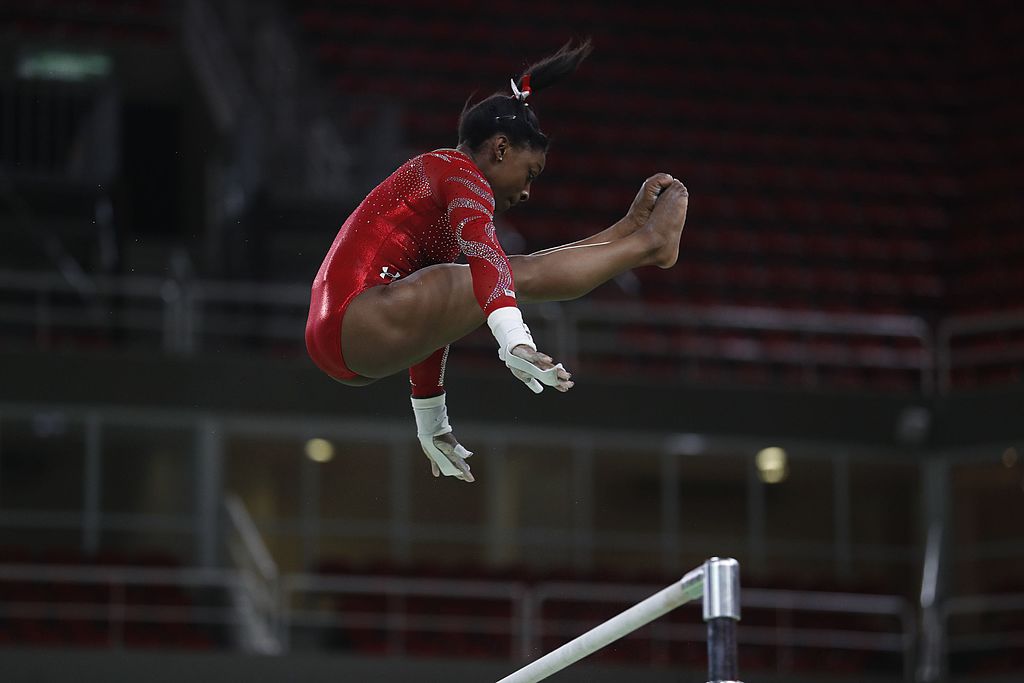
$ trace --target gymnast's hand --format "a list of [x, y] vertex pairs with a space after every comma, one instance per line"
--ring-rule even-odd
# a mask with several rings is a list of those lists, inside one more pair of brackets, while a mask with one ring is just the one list
[[[452, 432], [433, 437], [432, 445], [439, 451], [460, 471], [454, 475], [458, 479], [469, 482], [475, 481], [466, 460], [474, 454], [467, 450], [457, 441]], [[424, 452], [431, 464], [431, 470], [434, 477], [440, 477], [441, 472], [438, 464], [425, 448]]]
[[673, 177], [665, 173], [658, 173], [645, 180], [633, 201], [625, 218], [632, 224], [631, 233], [646, 224], [650, 217], [659, 194], [673, 183]]
[[474, 454], [464, 448], [453, 435], [446, 408], [446, 394], [442, 393], [438, 396], [425, 398], [412, 397], [411, 401], [417, 425], [417, 436], [423, 451], [430, 461], [433, 475], [438, 478], [441, 474], [469, 482], [475, 481], [465, 460]]
[[532, 391], [538, 394], [542, 392], [544, 385], [550, 386], [563, 393], [571, 389], [574, 383], [570, 381], [571, 375], [560, 363], [556, 364], [551, 357], [536, 350], [536, 345], [528, 328], [523, 321], [521, 312], [515, 305], [496, 309], [488, 315], [487, 322], [498, 343], [498, 357], [507, 366], [514, 376], [525, 384]]
[[560, 363], [556, 364], [550, 356], [535, 350], [524, 344], [519, 344], [512, 349], [512, 356], [526, 363], [516, 362], [515, 360], [505, 359], [507, 364], [513, 375], [525, 383], [532, 390], [536, 393], [542, 392], [542, 383], [564, 393], [569, 391], [575, 384], [571, 380], [572, 374], [564, 369]]

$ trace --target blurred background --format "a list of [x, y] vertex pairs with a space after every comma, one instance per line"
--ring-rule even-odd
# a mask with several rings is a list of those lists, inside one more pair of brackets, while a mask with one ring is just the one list
[[[747, 2], [549, 3], [130, 0], [0, 0], [0, 656], [6, 681], [123, 680], [493, 680], [627, 607], [714, 555], [737, 557], [743, 570], [740, 669], [746, 681], [1012, 681], [1024, 672], [1024, 112], [1024, 15], [1013, 2]], [[580, 239], [621, 218], [644, 177], [663, 170], [685, 180], [692, 198], [678, 266], [630, 272], [580, 301], [527, 309], [536, 338], [577, 374], [572, 395], [529, 395], [496, 360], [487, 330], [454, 345], [448, 368], [448, 407], [461, 440], [474, 451], [475, 484], [433, 479], [416, 441], [405, 376], [357, 390], [334, 384], [306, 359], [303, 337], [310, 283], [339, 226], [365, 193], [411, 155], [454, 144], [464, 99], [507, 89], [508, 79], [573, 36], [593, 36], [595, 51], [571, 80], [530, 100], [555, 143], [529, 203], [498, 221], [507, 252], [526, 252]], [[700, 608], [685, 607], [556, 677], [564, 681], [705, 681]]]

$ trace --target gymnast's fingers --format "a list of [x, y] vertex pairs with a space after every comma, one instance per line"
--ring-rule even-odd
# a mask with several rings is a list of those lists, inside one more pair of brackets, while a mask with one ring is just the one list
[[469, 466], [466, 462], [464, 454], [472, 455], [466, 449], [456, 442], [453, 444], [447, 440], [438, 439], [434, 440], [438, 448], [461, 473], [456, 477], [470, 483], [475, 481]]

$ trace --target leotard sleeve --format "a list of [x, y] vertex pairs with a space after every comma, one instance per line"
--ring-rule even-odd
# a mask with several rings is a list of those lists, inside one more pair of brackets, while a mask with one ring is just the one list
[[495, 204], [493, 194], [489, 184], [472, 163], [460, 155], [435, 152], [425, 158], [425, 168], [437, 198], [441, 204], [462, 253], [466, 255], [471, 272], [474, 294], [485, 316], [500, 308], [516, 305], [514, 281], [508, 259], [496, 237], [493, 215]]

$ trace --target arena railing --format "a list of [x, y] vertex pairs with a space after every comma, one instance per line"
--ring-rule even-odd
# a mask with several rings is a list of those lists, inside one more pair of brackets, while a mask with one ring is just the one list
[[[563, 639], [589, 626], [576, 614], [560, 617], [548, 607], [560, 602], [581, 605], [625, 604], [649, 595], [651, 588], [637, 585], [554, 582], [531, 583], [510, 581], [304, 574], [280, 576], [242, 502], [229, 496], [225, 502], [226, 538], [230, 569], [153, 569], [138, 567], [74, 567], [47, 565], [0, 565], [0, 582], [26, 582], [49, 586], [56, 582], [110, 586], [110, 599], [87, 604], [43, 600], [0, 603], [0, 614], [16, 619], [107, 620], [110, 624], [109, 645], [122, 645], [126, 629], [142, 623], [220, 624], [236, 633], [235, 642], [247, 651], [269, 654], [286, 651], [295, 635], [366, 630], [383, 632], [389, 654], [402, 655], [410, 633], [467, 634], [489, 638], [489, 644], [507, 642], [506, 657], [527, 660], [550, 638]], [[744, 628], [743, 643], [777, 650], [780, 662], [793, 662], [793, 651], [822, 649], [904, 654], [908, 672], [913, 654], [914, 619], [907, 601], [891, 596], [751, 589], [744, 591], [743, 605], [757, 617], [771, 611], [773, 625], [753, 624]], [[146, 605], [127, 598], [128, 587], [165, 587], [218, 588], [233, 600], [223, 605]], [[665, 648], [703, 642], [705, 637], [693, 624], [658, 623], [645, 635]], [[851, 623], [844, 629], [821, 629], [820, 624], [796, 626], [807, 613], [831, 613]], [[900, 628], [883, 632], [854, 621], [860, 614], [899, 620]], [[673, 587], [697, 596], [708, 585], [703, 576], [693, 572]], [[370, 598], [370, 604], [344, 604], [345, 596]], [[417, 599], [435, 600], [426, 608], [409, 604]], [[607, 626], [601, 634], [617, 633], [618, 626]], [[639, 628], [635, 613], [625, 621]], [[248, 595], [248, 606], [236, 598]], [[640, 611], [650, 616], [649, 605]], [[683, 594], [673, 590], [673, 600]]]
[[[389, 655], [400, 656], [406, 654], [409, 632], [424, 632], [445, 635], [473, 633], [497, 639], [500, 635], [509, 638], [509, 650], [504, 654], [511, 658], [519, 656], [523, 642], [530, 638], [529, 615], [525, 614], [526, 588], [520, 582], [461, 578], [421, 578], [370, 575], [351, 575], [337, 576], [299, 573], [283, 576], [283, 624], [291, 647], [311, 633], [324, 633], [332, 630], [375, 631], [383, 634]], [[424, 598], [472, 605], [479, 612], [484, 604], [504, 606], [498, 611], [508, 614], [412, 614], [407, 608], [407, 601]], [[346, 599], [356, 605], [346, 607]], [[376, 599], [383, 599], [383, 610]]]
[[943, 679], [946, 670], [945, 665], [946, 631], [942, 623], [940, 593], [941, 566], [944, 552], [944, 528], [941, 523], [933, 521], [929, 526], [922, 572], [922, 578], [919, 602], [920, 612], [920, 641], [918, 653], [918, 665], [917, 682], [922, 683], [932, 683]]
[[[817, 384], [823, 369], [882, 370], [912, 374], [921, 393], [930, 394], [935, 390], [935, 361], [949, 350], [937, 351], [929, 325], [917, 316], [791, 311], [766, 308], [665, 306], [639, 303], [579, 302], [531, 306], [528, 314], [536, 334], [576, 367], [582, 357], [593, 363], [662, 364], [678, 368], [681, 375], [701, 364], [734, 363], [792, 368], [807, 384]], [[170, 353], [188, 355], [216, 345], [291, 344], [300, 352], [308, 306], [308, 286], [132, 276], [91, 278], [86, 296], [55, 273], [0, 270], [0, 323], [9, 329], [9, 336], [44, 348], [54, 336], [99, 335], [125, 331], [117, 343], [154, 345]], [[490, 358], [493, 344], [485, 335], [472, 335], [459, 344], [464, 353], [476, 349]], [[766, 341], [760, 336], [783, 334], [783, 340]], [[850, 340], [874, 340], [861, 346]]]
[[[742, 602], [745, 611], [754, 613], [759, 617], [774, 615], [775, 625], [748, 624], [743, 627], [741, 642], [748, 646], [774, 648], [781, 663], [794, 661], [796, 651], [820, 649], [891, 654], [900, 658], [905, 676], [913, 671], [915, 660], [916, 615], [908, 601], [898, 596], [798, 590], [744, 588]], [[541, 584], [530, 596], [535, 602], [530, 613], [541, 614], [545, 603], [568, 600], [590, 603], [617, 602], [640, 597], [644, 589], [639, 587], [565, 582]], [[853, 627], [842, 629], [792, 625], [794, 615], [800, 615], [797, 620], [807, 621], [833, 614], [849, 621], [863, 617], [878, 618], [886, 621], [886, 630]], [[696, 625], [675, 623], [652, 624], [652, 637], [669, 643], [696, 642], [702, 635]], [[531, 647], [533, 651], [544, 638], [549, 636], [564, 637], [579, 629], [579, 620], [543, 620], [531, 631], [536, 641]]]
[[[140, 566], [73, 566], [46, 564], [0, 564], [0, 590], [6, 584], [16, 586], [18, 592], [28, 588], [31, 596], [50, 591], [56, 584], [83, 591], [90, 600], [60, 603], [59, 598], [0, 600], [0, 617], [9, 620], [46, 620], [105, 623], [109, 644], [116, 647], [124, 645], [126, 629], [149, 624], [223, 627], [242, 650], [262, 654], [281, 653], [280, 584], [277, 568], [244, 505], [236, 496], [228, 495], [224, 503], [225, 543], [230, 567], [155, 568]], [[192, 605], [189, 597], [183, 594], [174, 598], [182, 604], [163, 604], [164, 595], [150, 605], [145, 600], [168, 588], [198, 591], [211, 589], [222, 591], [228, 599], [225, 604]], [[105, 590], [106, 600], [96, 600], [95, 589]], [[128, 594], [137, 590], [142, 595]]]
[[[20, 621], [44, 621], [65, 624], [72, 622], [107, 625], [105, 631], [108, 646], [121, 647], [126, 645], [126, 632], [143, 624], [165, 626], [175, 624], [194, 627], [217, 627], [229, 632], [238, 627], [238, 613], [233, 605], [199, 604], [161, 604], [162, 598], [148, 602], [132, 591], [157, 591], [171, 587], [176, 589], [232, 591], [242, 579], [237, 571], [223, 568], [155, 568], [124, 566], [71, 566], [36, 564], [0, 564], [0, 586], [13, 583], [20, 593], [33, 586], [47, 595], [44, 599], [23, 598], [0, 600], [0, 617], [10, 624]], [[108, 591], [108, 599], [82, 601], [78, 600], [61, 602], [62, 593], [56, 590], [60, 586]]]
[[[543, 604], [558, 600], [582, 604], [620, 603], [650, 595], [651, 587], [584, 583], [543, 583], [534, 587], [522, 582], [373, 576], [330, 576], [299, 574], [282, 576], [284, 596], [280, 618], [295, 643], [283, 643], [279, 652], [303, 648], [303, 635], [366, 630], [382, 632], [388, 656], [408, 655], [406, 639], [411, 632], [453, 636], [468, 633], [510, 646], [503, 656], [511, 660], [528, 661], [546, 636], [563, 639], [593, 625], [582, 618], [554, 619], [543, 617]], [[704, 600], [705, 627], [675, 622], [653, 624], [644, 636], [668, 648], [709, 643], [710, 680], [735, 680], [735, 651], [736, 643], [782, 650], [795, 648], [912, 654], [913, 632], [912, 619], [903, 622], [906, 630], [900, 634], [851, 629], [823, 630], [812, 625], [787, 627], [745, 625], [738, 640], [735, 631], [740, 605], [728, 561], [711, 560], [669, 587], [645, 599], [558, 650], [557, 655], [537, 658], [522, 672], [503, 679], [509, 682], [538, 681], [540, 673], [551, 673], [590, 654], [687, 602]], [[129, 594], [129, 590], [173, 586], [191, 589], [236, 590], [242, 579], [235, 569], [158, 569], [138, 567], [84, 567], [0, 564], [0, 583], [35, 584], [47, 591], [60, 584], [108, 588], [109, 599], [87, 603], [29, 599], [0, 601], [0, 615], [8, 620], [50, 620], [59, 623], [92, 621], [109, 624], [106, 646], [123, 647], [128, 632], [142, 624], [207, 626], [238, 630], [242, 619], [235, 605], [148, 604]], [[841, 616], [870, 615], [903, 619], [910, 613], [905, 600], [888, 596], [745, 589], [742, 598], [743, 609], [789, 612], [832, 612]], [[509, 609], [505, 615], [444, 613], [443, 604], [506, 601]], [[997, 610], [1024, 606], [1024, 596], [1004, 605], [999, 595], [990, 600], [955, 605], [952, 611]], [[337, 600], [344, 596], [384, 596], [385, 608], [339, 609]], [[407, 609], [409, 599], [435, 599], [431, 613], [414, 613]], [[1021, 634], [1002, 634], [1000, 643], [1015, 635], [1018, 643]]]
[[237, 612], [240, 616], [244, 642], [248, 651], [264, 654], [276, 654], [282, 652], [282, 632], [280, 616], [280, 579], [277, 567], [245, 505], [237, 495], [229, 493], [225, 498], [223, 507], [225, 515], [225, 546], [232, 565], [238, 572], [238, 581], [232, 583], [232, 598]]
[[[585, 638], [552, 658], [535, 660], [527, 672], [506, 681], [542, 680], [531, 676], [539, 672], [553, 673], [557, 666], [579, 660], [686, 602], [701, 600], [710, 586], [705, 580], [707, 563], [652, 598], [652, 586], [585, 582], [544, 582], [529, 584], [517, 581], [449, 578], [414, 578], [389, 576], [296, 574], [283, 577], [284, 619], [292, 648], [302, 649], [307, 642], [322, 643], [326, 634], [334, 634], [343, 642], [349, 633], [351, 647], [360, 648], [358, 634], [375, 634], [377, 644], [369, 648], [396, 658], [410, 653], [416, 633], [442, 638], [484, 637], [512, 660], [530, 661], [547, 641], [564, 642], [594, 625], [591, 617], [553, 615], [550, 608], [561, 602], [590, 615], [596, 606], [604, 614], [607, 606], [638, 604], [587, 633]], [[915, 616], [909, 601], [893, 596], [768, 589], [743, 589], [742, 608], [753, 612], [755, 623], [768, 616], [774, 625], [746, 624], [737, 640], [746, 647], [762, 647], [775, 651], [783, 671], [791, 671], [795, 651], [827, 650], [895, 656], [905, 678], [913, 675], [916, 633]], [[664, 650], [708, 642], [708, 632], [697, 624], [674, 621], [654, 622], [641, 636]], [[870, 628], [864, 622], [844, 628], [820, 628], [810, 615], [831, 615], [848, 621], [865, 617], [874, 620]], [[721, 657], [724, 638], [727, 652], [730, 627], [719, 622], [712, 634], [716, 655]], [[883, 619], [890, 628], [881, 631], [875, 621]], [[731, 653], [720, 664], [730, 666]], [[740, 616], [738, 599], [734, 618]]]
[[[68, 434], [67, 455], [83, 459], [82, 500], [68, 509], [62, 498], [42, 497], [20, 510], [0, 504], [0, 530], [46, 529], [78, 535], [84, 553], [94, 552], [111, 533], [169, 533], [190, 539], [197, 556], [210, 567], [222, 538], [215, 522], [223, 492], [207, 482], [218, 481], [218, 467], [246, 467], [247, 457], [229, 454], [236, 440], [260, 439], [299, 451], [311, 434], [333, 441], [343, 454], [353, 445], [368, 446], [387, 456], [389, 475], [383, 485], [389, 496], [406, 497], [406, 477], [416, 470], [405, 418], [379, 419], [323, 415], [280, 415], [213, 414], [187, 409], [159, 409], [143, 406], [0, 402], [0, 421], [4, 430], [45, 429]], [[769, 544], [773, 561], [818, 563], [854, 573], [850, 558], [859, 557], [899, 571], [920, 561], [911, 544], [851, 543], [845, 524], [832, 539], [786, 541], [757, 524], [715, 533], [681, 532], [674, 510], [680, 511], [682, 486], [664, 485], [657, 494], [660, 521], [616, 530], [595, 524], [590, 508], [596, 494], [593, 467], [608, 454], [637, 456], [649, 463], [651, 475], [664, 482], [682, 481], [678, 468], [684, 453], [724, 454], [736, 465], [764, 446], [759, 438], [651, 432], [623, 429], [537, 426], [498, 434], [489, 423], [461, 423], [460, 430], [467, 442], [480, 443], [493, 455], [496, 474], [514, 453], [552, 449], [565, 455], [566, 470], [562, 474], [587, 508], [573, 525], [530, 523], [518, 529], [514, 543], [522, 552], [569, 558], [577, 566], [590, 566], [601, 554], [640, 553], [667, 570], [678, 571], [680, 554], [691, 556], [712, 543], [766, 563]], [[493, 546], [494, 521], [482, 514], [469, 523], [423, 519], [411, 514], [409, 507], [391, 506], [388, 511], [366, 518], [345, 518], [312, 509], [259, 519], [260, 531], [285, 544], [302, 543], [315, 558], [326, 543], [355, 536], [388, 549], [384, 555], [396, 561], [412, 552], [412, 542], [451, 543], [475, 553], [488, 553]], [[202, 504], [174, 514], [158, 513], [146, 506], [132, 513], [103, 510], [101, 485], [111, 464], [106, 455], [110, 430], [130, 432], [138, 446], [137, 456], [168, 449], [181, 455], [181, 466], [192, 471], [181, 479], [182, 491], [195, 490]], [[813, 457], [834, 451], [835, 443], [793, 442], [794, 457]], [[864, 457], [864, 463], [891, 459], [891, 449], [871, 447], [842, 457]], [[747, 491], [740, 500], [759, 519], [765, 514], [764, 499]], [[288, 473], [302, 479], [314, 461], [304, 458], [289, 465]], [[845, 498], [849, 485], [834, 479], [837, 501]], [[829, 455], [828, 459], [841, 473], [842, 462]]]
[[1020, 310], [956, 316], [941, 321], [936, 329], [938, 388], [941, 393], [947, 393], [953, 388], [955, 372], [959, 370], [974, 370], [995, 365], [1024, 365], [1024, 344], [1004, 342], [995, 344], [982, 342], [973, 348], [954, 348], [960, 344], [989, 335], [1004, 333], [1015, 333], [1019, 335], [1024, 329], [1024, 310]]
[[703, 618], [707, 626], [708, 683], [739, 683], [736, 629], [741, 616], [741, 606], [739, 565], [733, 558], [712, 558], [688, 573], [683, 578], [502, 679], [497, 683], [537, 683], [689, 602], [702, 600]]
[[[760, 307], [715, 306], [695, 307], [684, 305], [660, 306], [582, 301], [566, 305], [560, 316], [548, 316], [565, 327], [560, 336], [568, 339], [566, 353], [568, 358], [581, 351], [591, 354], [613, 354], [627, 347], [630, 353], [687, 362], [715, 361], [786, 366], [799, 370], [813, 383], [823, 368], [871, 369], [915, 372], [921, 393], [930, 394], [934, 391], [934, 342], [930, 328], [922, 318], [909, 315], [843, 313], [807, 310], [799, 311]], [[764, 334], [789, 335], [781, 340], [768, 343], [757, 338]], [[892, 338], [911, 343], [914, 348], [893, 348], [889, 342]], [[871, 339], [873, 344], [862, 348], [848, 341], [852, 338]], [[618, 331], [623, 328], [630, 330], [636, 341]], [[678, 333], [689, 333], [691, 338], [677, 339]]]
[[941, 607], [942, 628], [947, 635], [943, 666], [944, 670], [1010, 671], [1019, 668], [1020, 654], [1024, 649], [1024, 593], [986, 594], [949, 597]]

